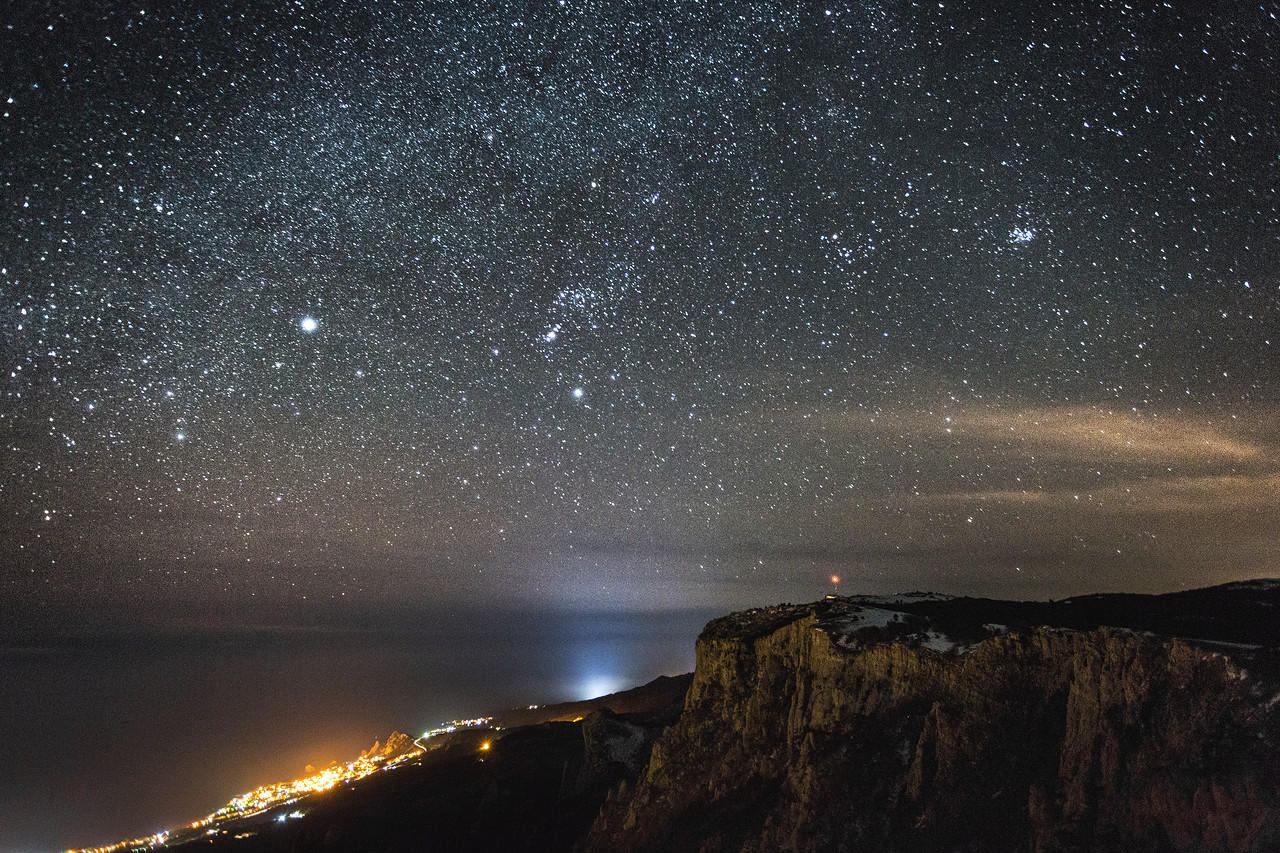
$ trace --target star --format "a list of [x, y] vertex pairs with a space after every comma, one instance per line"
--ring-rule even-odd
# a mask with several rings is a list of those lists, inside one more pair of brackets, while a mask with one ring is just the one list
[[[193, 599], [232, 615], [245, 604], [347, 597], [370, 609], [467, 605], [730, 608], [813, 596], [834, 573], [850, 591], [920, 588], [1045, 598], [1107, 588], [1155, 591], [1256, 575], [1274, 564], [1277, 381], [1280, 129], [1280, 37], [1267, 4], [1234, 4], [1208, 17], [1189, 4], [1107, 4], [1104, 16], [1027, 3], [995, 19], [978, 4], [870, 3], [857, 14], [813, 4], [626, 4], [625, 15], [592, 15], [590, 3], [434, 3], [430, 17], [408, 14], [414, 3], [356, 3], [343, 15], [303, 2], [248, 15], [146, 14], [109, 2], [46, 4], [0, 28], [0, 55], [10, 56], [0, 100], [6, 183], [0, 195], [1, 517], [0, 599], [35, 613], [100, 596], [104, 613], [132, 607], [141, 592], [179, 616]], [[0, 850], [55, 846], [11, 841], [1, 821]], [[55, 506], [58, 538], [36, 522]], [[48, 11], [78, 5], [74, 24]]]

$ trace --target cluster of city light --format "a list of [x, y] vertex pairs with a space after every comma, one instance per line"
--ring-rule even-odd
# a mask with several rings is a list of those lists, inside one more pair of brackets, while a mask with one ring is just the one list
[[115, 851], [144, 849], [150, 849], [164, 845], [168, 839], [170, 832], [166, 830], [147, 837], [118, 842], [111, 845], [67, 851], [65, 853], [115, 853]]
[[418, 739], [419, 741], [443, 734], [451, 733], [461, 728], [474, 728], [488, 725], [492, 721], [493, 717], [484, 717], [471, 719], [450, 721], [442, 724], [436, 728], [427, 731]]
[[354, 781], [418, 755], [421, 751], [413, 751], [400, 756], [390, 762], [383, 756], [361, 757], [345, 765], [335, 765], [306, 778], [263, 786], [233, 799], [212, 816], [214, 821], [252, 816], [282, 805], [290, 804], [307, 795], [329, 790], [337, 785]]
[[[425, 749], [421, 741], [464, 728], [475, 728], [488, 725], [493, 718], [485, 717], [446, 722], [424, 733], [414, 744], [419, 748], [388, 759], [385, 755], [362, 756], [345, 765], [335, 765], [302, 779], [263, 786], [235, 798], [211, 815], [188, 825], [180, 831], [183, 839], [190, 840], [190, 831], [208, 827], [207, 834], [214, 835], [219, 832], [216, 825], [223, 822], [255, 816], [275, 808], [291, 805], [303, 797], [328, 790], [340, 784], [353, 782], [380, 770], [391, 769], [421, 755]], [[147, 837], [120, 842], [106, 846], [68, 850], [64, 853], [116, 853], [120, 851], [149, 850], [165, 846], [173, 834], [166, 830]], [[277, 817], [279, 822], [302, 817], [304, 812], [295, 810]]]

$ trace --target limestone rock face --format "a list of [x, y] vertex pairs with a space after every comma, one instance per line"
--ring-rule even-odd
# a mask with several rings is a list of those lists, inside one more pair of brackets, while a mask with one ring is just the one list
[[394, 730], [388, 737], [385, 745], [378, 741], [368, 750], [362, 753], [362, 757], [371, 759], [380, 757], [389, 760], [414, 750], [416, 746], [412, 737], [406, 734]]
[[[1200, 638], [1184, 639], [1080, 622], [1082, 609], [1063, 608], [1078, 627], [988, 624], [982, 606], [933, 599], [842, 599], [735, 614], [708, 624], [697, 644], [697, 666], [681, 717], [657, 740], [637, 784], [611, 793], [586, 842], [589, 851], [967, 851], [1222, 851], [1280, 851], [1280, 702], [1276, 681], [1280, 660], [1274, 646], [1248, 647]], [[1004, 608], [1001, 620], [1013, 623], [1017, 612]]]

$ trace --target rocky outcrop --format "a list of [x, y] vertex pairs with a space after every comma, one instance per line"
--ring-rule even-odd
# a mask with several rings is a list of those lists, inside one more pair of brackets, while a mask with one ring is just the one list
[[380, 759], [389, 760], [417, 749], [414, 739], [408, 735], [394, 730], [388, 737], [385, 745], [377, 740], [369, 750], [362, 752], [361, 758], [370, 759]]
[[709, 624], [697, 643], [697, 667], [681, 718], [658, 739], [638, 783], [611, 793], [586, 842], [589, 851], [1043, 851], [1280, 851], [1280, 761], [1275, 650], [1158, 636], [1112, 626], [1066, 628], [1043, 625], [1012, 628], [983, 622], [982, 608], [968, 602], [963, 639], [939, 629], [947, 602], [842, 599], [735, 614]]
[[584, 750], [583, 763], [576, 787], [580, 791], [602, 785], [606, 788], [620, 780], [635, 780], [647, 761], [653, 742], [659, 731], [657, 727], [645, 724], [644, 720], [634, 721], [625, 719], [606, 709], [600, 709], [593, 712], [582, 721], [582, 730]]

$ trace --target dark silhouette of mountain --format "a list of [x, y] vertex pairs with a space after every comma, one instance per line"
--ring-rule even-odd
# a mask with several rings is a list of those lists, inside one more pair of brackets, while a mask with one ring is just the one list
[[585, 717], [595, 710], [603, 708], [617, 714], [644, 714], [666, 711], [681, 704], [693, 674], [678, 676], [661, 676], [644, 685], [593, 699], [529, 707], [499, 712], [492, 717], [493, 726], [511, 728], [555, 721], [574, 721]]
[[663, 680], [596, 705], [573, 703], [500, 715], [505, 728], [457, 730], [415, 760], [235, 823], [217, 824], [213, 836], [172, 839], [168, 848], [255, 851], [691, 851], [899, 851], [903, 853], [1108, 851], [1280, 851], [1280, 581], [1253, 581], [1165, 595], [1091, 595], [1054, 602], [1017, 602], [920, 594], [836, 598], [736, 613], [710, 622], [699, 637], [693, 678]]
[[[173, 833], [165, 850], [256, 851], [565, 851], [585, 835], [610, 789], [625, 779], [637, 778], [656, 736], [677, 717], [693, 675], [660, 678], [640, 687], [590, 700], [509, 710], [496, 714], [487, 725], [465, 727], [427, 739], [423, 755], [358, 780], [245, 817]], [[394, 732], [384, 747], [377, 743], [363, 755], [392, 758], [408, 752], [413, 740]]]

